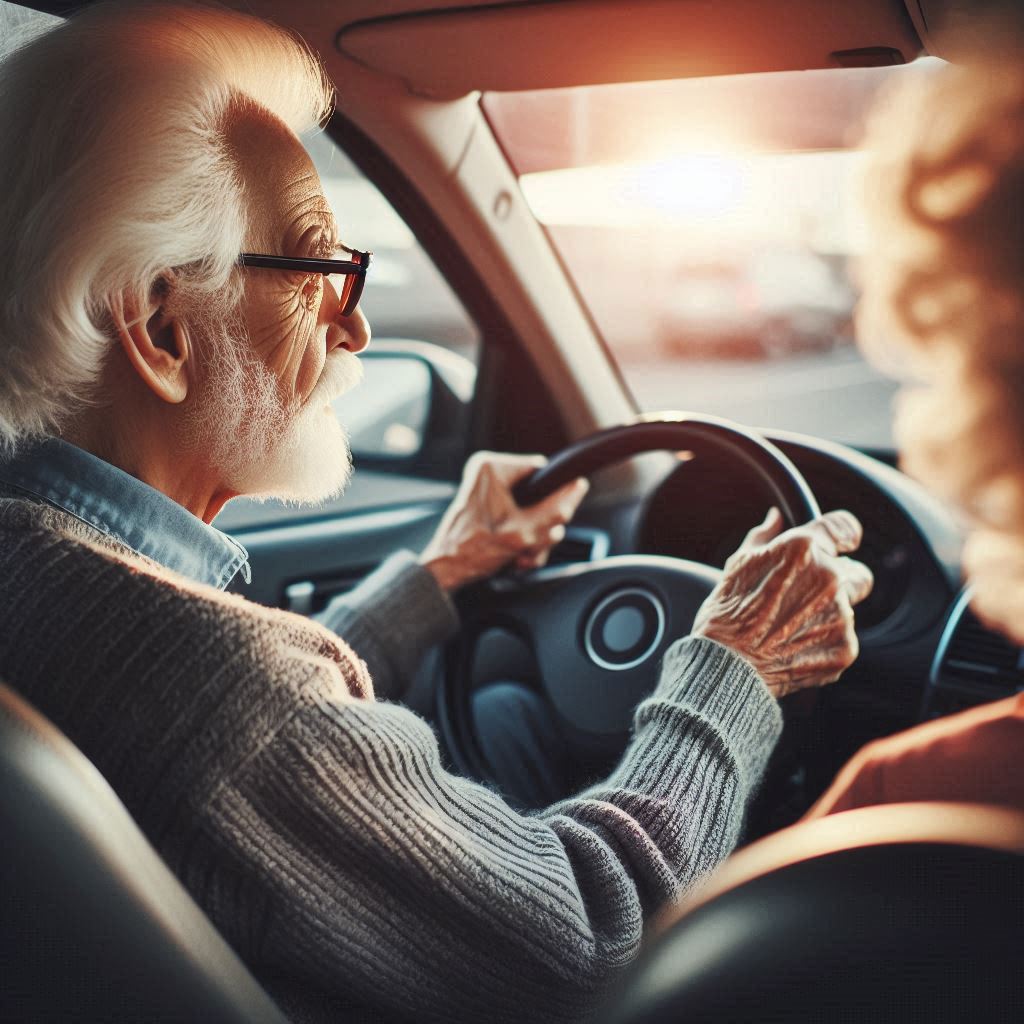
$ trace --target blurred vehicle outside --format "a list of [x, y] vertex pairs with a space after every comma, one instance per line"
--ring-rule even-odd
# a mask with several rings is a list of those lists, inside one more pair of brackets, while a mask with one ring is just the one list
[[738, 255], [732, 260], [680, 264], [665, 297], [657, 339], [660, 349], [670, 356], [720, 358], [779, 358], [791, 353], [814, 351], [826, 352], [853, 341], [851, 315], [855, 297], [845, 273], [845, 258], [830, 263], [827, 257], [808, 248], [787, 248], [763, 250], [747, 258]]
[[[519, 178], [524, 198], [548, 234], [642, 409], [710, 412], [761, 427], [801, 430], [864, 447], [891, 447], [889, 404], [895, 386], [864, 363], [853, 344], [857, 262], [862, 250], [860, 175], [864, 157], [855, 145], [874, 98], [891, 76], [924, 73], [941, 62], [930, 58], [904, 67], [737, 76], [484, 95], [483, 107]], [[347, 244], [373, 249], [375, 259], [362, 304], [377, 339], [408, 338], [439, 345], [476, 363], [478, 337], [456, 296], [403, 221], [333, 141], [323, 134], [307, 141]], [[347, 418], [354, 426], [363, 419], [358, 391], [347, 397]], [[411, 445], [413, 434], [395, 428], [387, 445]], [[365, 412], [375, 431], [383, 416], [376, 405]]]

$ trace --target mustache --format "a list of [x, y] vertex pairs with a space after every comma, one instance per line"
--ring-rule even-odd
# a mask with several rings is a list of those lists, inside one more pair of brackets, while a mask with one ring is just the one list
[[323, 370], [311, 396], [311, 400], [330, 402], [358, 385], [363, 377], [363, 364], [354, 354], [345, 350], [339, 349], [329, 354], [326, 358]]

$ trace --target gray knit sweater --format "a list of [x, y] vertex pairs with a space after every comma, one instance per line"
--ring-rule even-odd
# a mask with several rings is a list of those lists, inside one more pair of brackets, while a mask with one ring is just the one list
[[[288, 979], [293, 989], [378, 1008], [390, 1018], [443, 1021], [566, 1021], [581, 1018], [639, 947], [646, 918], [728, 855], [780, 727], [778, 707], [746, 662], [707, 640], [683, 640], [669, 649], [655, 695], [637, 710], [633, 740], [609, 779], [540, 813], [519, 815], [488, 789], [449, 774], [441, 766], [435, 737], [424, 722], [398, 705], [374, 699], [366, 667], [338, 637], [319, 624], [184, 580], [55, 509], [0, 498], [0, 674], [62, 728], [104, 774], [163, 857], [258, 976]], [[385, 648], [388, 623], [367, 618], [358, 623], [364, 642]]]

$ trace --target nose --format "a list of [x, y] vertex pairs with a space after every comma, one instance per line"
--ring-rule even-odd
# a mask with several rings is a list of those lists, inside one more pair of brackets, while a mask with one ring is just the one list
[[367, 319], [358, 305], [350, 316], [338, 319], [332, 326], [332, 330], [336, 330], [340, 337], [337, 344], [354, 354], [358, 354], [368, 347], [371, 336], [371, 329]]
[[359, 306], [347, 318], [341, 315], [339, 294], [330, 276], [324, 278], [324, 293], [320, 312], [321, 322], [328, 323], [327, 344], [328, 353], [339, 347], [344, 348], [355, 355], [367, 348], [370, 341], [371, 333], [370, 325]]

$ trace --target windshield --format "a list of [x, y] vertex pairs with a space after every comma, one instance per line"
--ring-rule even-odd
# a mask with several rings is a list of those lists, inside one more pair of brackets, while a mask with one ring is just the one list
[[860, 171], [864, 156], [856, 147], [875, 94], [893, 77], [928, 73], [942, 62], [928, 57], [903, 67], [797, 72], [624, 84], [484, 95], [484, 111], [512, 164], [534, 215], [544, 225], [643, 411], [678, 409], [718, 414], [749, 425], [805, 432], [867, 448], [892, 447], [890, 404], [895, 387], [865, 363], [853, 342], [858, 263], [864, 256]]

